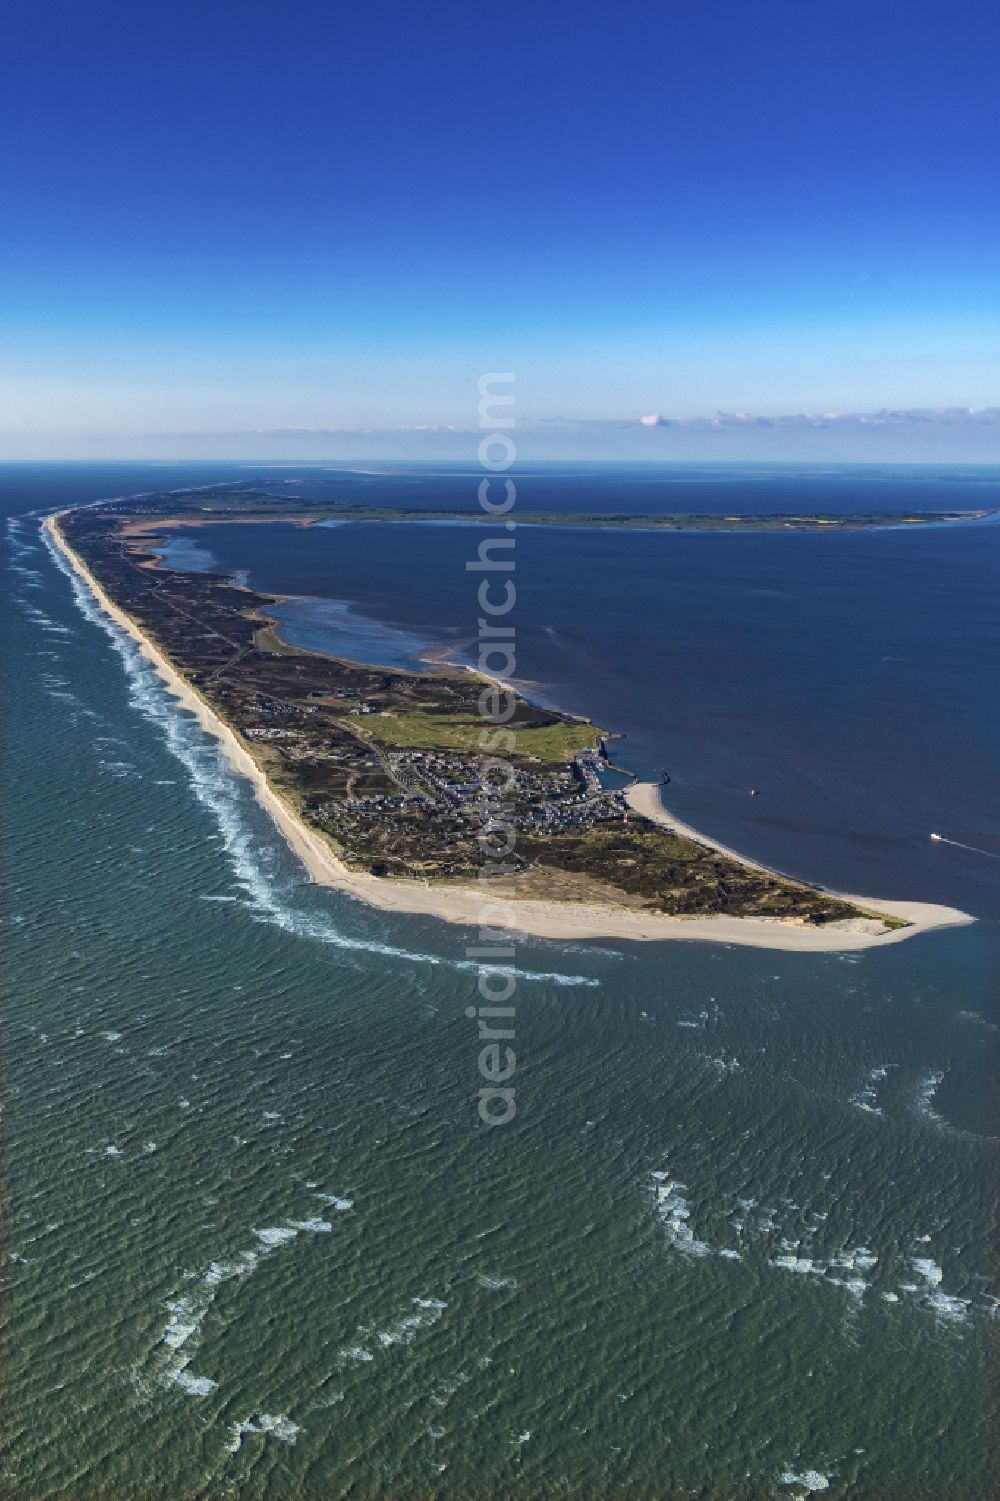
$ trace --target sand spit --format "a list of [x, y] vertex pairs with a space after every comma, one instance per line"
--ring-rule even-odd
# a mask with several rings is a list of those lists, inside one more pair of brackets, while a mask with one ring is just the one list
[[[888, 900], [830, 891], [827, 895], [834, 896], [866, 910], [902, 920], [911, 925], [907, 928], [873, 935], [878, 943], [897, 941], [920, 932], [965, 925], [975, 921], [972, 916], [959, 910], [937, 904]], [[632, 785], [626, 792], [626, 798], [634, 810], [650, 820], [710, 847], [746, 866], [777, 875], [783, 874], [734, 850], [676, 818], [663, 804], [661, 785], [650, 782], [640, 782]], [[843, 931], [857, 925], [859, 932], [866, 921], [863, 917], [832, 925], [835, 930]]]
[[[231, 769], [251, 782], [258, 799], [315, 882], [337, 888], [380, 910], [427, 915], [464, 926], [496, 925], [496, 917], [486, 909], [486, 890], [437, 882], [380, 878], [348, 868], [329, 846], [273, 788], [245, 745], [125, 612], [110, 599], [80, 557], [69, 546], [59, 526], [59, 512], [43, 522], [53, 542], [89, 589], [100, 608], [132, 639], [173, 696], [221, 746]], [[848, 897], [868, 909], [907, 920], [909, 927], [885, 933], [874, 920], [859, 917], [819, 927], [796, 920], [721, 916], [682, 918], [574, 901], [561, 902], [514, 898], [510, 904], [510, 930], [554, 940], [616, 939], [630, 941], [680, 940], [722, 942], [770, 949], [827, 952], [856, 950], [898, 941], [921, 932], [973, 921], [968, 915], [945, 907]], [[635, 810], [705, 844], [723, 848], [666, 814], [654, 784], [637, 784], [628, 795]], [[733, 852], [725, 851], [744, 864], [753, 864]]]

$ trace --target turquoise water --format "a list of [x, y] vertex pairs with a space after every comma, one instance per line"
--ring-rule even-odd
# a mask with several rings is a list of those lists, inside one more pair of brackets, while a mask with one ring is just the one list
[[694, 945], [517, 944], [517, 1119], [501, 1130], [476, 1129], [475, 973], [466, 966], [462, 929], [376, 914], [341, 895], [312, 888], [244, 786], [227, 775], [211, 742], [174, 709], [130, 647], [109, 631], [41, 544], [35, 519], [14, 517], [5, 545], [6, 763], [2, 1159], [4, 1218], [2, 1491], [14, 1497], [382, 1496], [795, 1497], [824, 1481], [834, 1497], [981, 1497], [989, 1490], [989, 1220], [992, 1174], [995, 925], [990, 921], [861, 956], [802, 956]]

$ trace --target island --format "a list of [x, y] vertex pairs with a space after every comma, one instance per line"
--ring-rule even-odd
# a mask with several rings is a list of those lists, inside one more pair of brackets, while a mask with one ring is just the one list
[[250, 590], [228, 575], [165, 566], [160, 551], [169, 528], [196, 521], [311, 522], [353, 509], [320, 505], [309, 510], [287, 496], [270, 497], [243, 486], [82, 506], [47, 518], [48, 535], [109, 616], [131, 635], [177, 697], [223, 743], [233, 769], [247, 777], [314, 879], [343, 888], [373, 905], [476, 924], [488, 894], [509, 904], [508, 927], [548, 937], [699, 938], [784, 948], [853, 949], [968, 920], [964, 914], [926, 904], [873, 901], [826, 892], [743, 858], [678, 823], [663, 806], [656, 787], [609, 775], [608, 731], [512, 694], [503, 817], [517, 842], [486, 894], [482, 889], [484, 813], [499, 797], [484, 768], [482, 695], [490, 682], [469, 669], [443, 665], [416, 672], [354, 662], [294, 647], [282, 639], [268, 611], [278, 600]]
[[[488, 526], [491, 518], [478, 507], [433, 508], [327, 500], [264, 490], [250, 482], [237, 481], [170, 494], [133, 497], [104, 504], [109, 514], [147, 517], [186, 526], [238, 521], [255, 522], [277, 521], [304, 526], [333, 522], [465, 523]], [[730, 514], [710, 513], [533, 511], [518, 505], [516, 525], [595, 529], [726, 532], [730, 533], [793, 532], [829, 533], [978, 522], [999, 514], [993, 509], [938, 511], [893, 511]]]

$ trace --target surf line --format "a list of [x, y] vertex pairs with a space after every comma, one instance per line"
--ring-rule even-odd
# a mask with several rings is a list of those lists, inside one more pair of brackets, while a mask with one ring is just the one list
[[[480, 541], [476, 559], [465, 561], [465, 573], [482, 575], [476, 592], [479, 610], [477, 670], [484, 684], [477, 703], [482, 727], [477, 740], [481, 756], [478, 844], [482, 863], [479, 872], [483, 900], [480, 912], [478, 945], [465, 948], [466, 961], [477, 961], [479, 1004], [466, 1008], [466, 1018], [478, 1021], [478, 1072], [485, 1083], [478, 1091], [478, 1121], [491, 1128], [509, 1123], [516, 1115], [516, 1051], [508, 1044], [516, 1039], [514, 995], [516, 988], [515, 950], [509, 934], [516, 921], [509, 903], [494, 894], [496, 883], [513, 874], [518, 867], [507, 860], [514, 850], [517, 836], [507, 803], [517, 787], [517, 775], [510, 760], [516, 746], [516, 732], [510, 724], [517, 710], [517, 697], [509, 683], [516, 669], [515, 626], [506, 620], [516, 601], [514, 519], [508, 516], [517, 499], [517, 484], [508, 476], [502, 481], [503, 500], [490, 497], [491, 480], [509, 470], [516, 459], [516, 446], [508, 431], [515, 427], [513, 410], [496, 413], [494, 407], [514, 409], [514, 390], [494, 391], [493, 386], [513, 387], [513, 373], [489, 373], [479, 377], [479, 428], [487, 430], [478, 446], [478, 459], [486, 474], [478, 486], [478, 503], [488, 519], [509, 534]], [[493, 585], [502, 594], [500, 599], [492, 598]], [[499, 572], [499, 581], [488, 577]]]
[[940, 842], [996, 860], [1000, 860], [1000, 854], [951, 839], [937, 833], [931, 833], [929, 837], [933, 841]]
[[[40, 537], [55, 568], [68, 580], [75, 606], [88, 621], [102, 630], [109, 638], [123, 666], [133, 709], [159, 730], [171, 755], [183, 765], [193, 794], [211, 814], [221, 835], [228, 860], [244, 896], [235, 899], [279, 928], [342, 950], [373, 952], [387, 958], [462, 971], [481, 971], [478, 960], [451, 958], [342, 934], [327, 916], [303, 914], [282, 897], [246, 846], [242, 811], [237, 799], [236, 781], [217, 746], [213, 747], [210, 768], [199, 753], [209, 749], [200, 732], [190, 733], [191, 719], [176, 707], [156, 666], [141, 653], [138, 640], [123, 624], [89, 575], [81, 574], [45, 516], [41, 524]], [[599, 987], [599, 978], [511, 967], [514, 979], [575, 987]]]

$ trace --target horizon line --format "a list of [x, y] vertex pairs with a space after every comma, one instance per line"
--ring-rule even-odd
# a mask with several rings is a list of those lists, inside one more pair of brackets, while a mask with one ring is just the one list
[[[482, 471], [473, 453], [469, 457], [413, 455], [285, 456], [278, 454], [245, 455], [247, 454], [215, 455], [182, 454], [177, 456], [112, 454], [104, 455], [32, 455], [0, 456], [0, 466], [26, 464], [144, 464], [164, 466], [222, 464], [249, 467], [265, 464], [283, 468], [349, 468], [360, 463], [383, 466], [423, 465], [465, 467], [476, 474]], [[534, 455], [516, 460], [513, 468], [537, 464], [665, 468], [701, 466], [727, 467], [856, 468], [957, 468], [1000, 469], [1000, 456], [994, 459], [916, 458], [883, 459], [802, 457], [790, 458], [750, 456], [660, 457]]]

